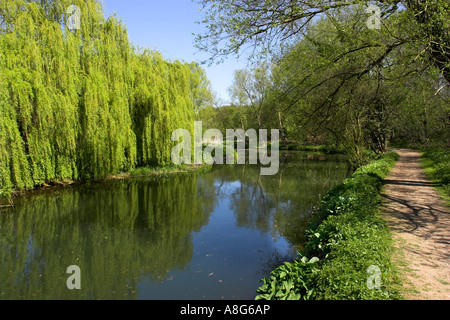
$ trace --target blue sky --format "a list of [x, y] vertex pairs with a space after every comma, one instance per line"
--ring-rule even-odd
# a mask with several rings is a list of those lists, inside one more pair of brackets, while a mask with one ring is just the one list
[[[130, 41], [136, 46], [156, 49], [162, 53], [165, 58], [183, 60], [187, 62], [195, 61], [200, 62], [207, 59], [208, 55], [194, 47], [194, 37], [191, 33], [201, 33], [205, 26], [196, 24], [200, 16], [199, 5], [196, 1], [186, 0], [102, 0], [105, 14], [107, 16], [114, 12], [121, 18], [127, 29]], [[246, 61], [237, 61], [234, 57], [230, 57], [226, 62], [211, 66], [203, 65], [212, 84], [212, 88], [224, 101], [228, 100], [227, 88], [232, 84], [234, 70], [246, 68]]]

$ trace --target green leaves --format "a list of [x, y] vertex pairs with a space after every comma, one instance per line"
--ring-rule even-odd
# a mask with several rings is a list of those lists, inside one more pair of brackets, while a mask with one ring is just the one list
[[256, 300], [309, 300], [313, 294], [312, 284], [310, 283], [312, 275], [318, 271], [319, 258], [308, 259], [307, 257], [299, 255], [301, 258], [296, 260], [293, 262], [286, 262], [271, 273], [270, 278], [265, 278], [260, 281], [264, 283], [257, 291], [260, 295], [256, 296]]
[[431, 179], [431, 180], [437, 184], [438, 189], [443, 195], [445, 200], [450, 203], [450, 151], [447, 149], [435, 147], [427, 147], [429, 148], [424, 148], [424, 152], [422, 156], [422, 163], [424, 167], [426, 173]]
[[[0, 28], [0, 70], [0, 188], [2, 194], [9, 194], [8, 190], [27, 188], [55, 180], [76, 180], [104, 176], [134, 169], [137, 165], [144, 166], [169, 164], [172, 145], [171, 134], [175, 128], [185, 128], [193, 131], [193, 123], [196, 116], [194, 106], [198, 108], [208, 98], [207, 81], [204, 71], [197, 65], [165, 60], [158, 52], [134, 49], [129, 42], [125, 27], [115, 16], [104, 19], [101, 5], [98, 1], [63, 0], [55, 2], [17, 0], [13, 1], [0, 0], [0, 20], [5, 21]], [[81, 20], [80, 29], [72, 32], [67, 29], [67, 7], [73, 4], [81, 8]]]

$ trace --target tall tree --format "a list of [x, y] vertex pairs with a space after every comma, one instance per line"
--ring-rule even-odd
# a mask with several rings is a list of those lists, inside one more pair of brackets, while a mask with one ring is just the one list
[[[390, 38], [387, 29], [374, 32], [358, 22], [362, 16], [360, 11], [351, 9], [332, 14], [314, 23], [297, 42], [286, 49], [282, 55], [276, 60], [273, 74], [274, 84], [270, 90], [272, 99], [265, 110], [269, 118], [275, 119], [280, 110], [284, 111], [284, 123], [294, 122], [298, 128], [311, 135], [330, 135], [335, 142], [343, 145], [351, 162], [357, 167], [366, 161], [366, 149], [370, 148], [376, 152], [384, 152], [393, 129], [391, 119], [399, 114], [395, 111], [406, 97], [406, 88], [415, 96], [414, 86], [420, 83], [432, 90], [442, 79], [427, 62], [416, 58], [415, 48], [411, 45], [395, 45], [383, 39]], [[394, 15], [385, 21], [387, 27], [397, 28], [402, 20]], [[435, 106], [441, 105], [438, 97], [429, 97]], [[273, 122], [267, 122], [270, 126], [274, 126]], [[383, 56], [388, 50], [390, 55]], [[426, 82], [419, 80], [425, 78]]]
[[116, 16], [104, 17], [101, 2], [97, 0], [56, 0], [52, 1], [0, 0], [0, 192], [5, 194], [16, 188], [27, 188], [57, 180], [74, 180], [103, 176], [129, 170], [138, 165], [164, 165], [170, 162], [171, 149], [175, 143], [171, 141], [171, 133], [178, 128], [186, 128], [192, 131], [197, 109], [202, 105], [208, 94], [208, 84], [205, 73], [198, 65], [164, 59], [160, 53], [133, 47], [129, 42], [126, 28]]
[[232, 101], [237, 102], [241, 108], [244, 107], [248, 109], [250, 114], [256, 121], [257, 129], [262, 129], [262, 115], [263, 107], [267, 101], [267, 96], [270, 85], [270, 70], [267, 64], [264, 63], [250, 70], [235, 70], [233, 83], [229, 90]]

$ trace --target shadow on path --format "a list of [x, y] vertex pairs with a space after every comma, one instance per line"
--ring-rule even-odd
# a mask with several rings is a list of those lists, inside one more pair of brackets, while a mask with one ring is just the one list
[[450, 210], [442, 201], [438, 194], [434, 189], [435, 184], [430, 182], [421, 166], [419, 153], [412, 150], [394, 149], [401, 157], [388, 177], [384, 180], [383, 197], [383, 211], [398, 247], [403, 251], [403, 255], [407, 260], [407, 277], [417, 292], [408, 293], [406, 299], [450, 299]]

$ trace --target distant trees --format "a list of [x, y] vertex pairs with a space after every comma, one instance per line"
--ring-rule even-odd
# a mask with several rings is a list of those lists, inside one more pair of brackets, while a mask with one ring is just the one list
[[264, 63], [259, 65], [251, 70], [235, 70], [233, 85], [228, 89], [233, 102], [242, 107], [247, 107], [251, 116], [255, 119], [257, 125], [254, 129], [262, 129], [262, 115], [263, 107], [266, 103], [268, 93], [270, 86], [270, 71], [268, 65]]
[[[208, 83], [204, 72], [198, 65], [166, 60], [158, 52], [133, 48], [129, 42], [125, 26], [114, 16], [104, 18], [100, 1], [63, 0], [51, 1], [0, 0], [0, 193], [15, 188], [26, 188], [54, 180], [73, 180], [94, 177], [99, 177], [144, 165], [163, 165], [169, 163], [172, 144], [170, 137], [173, 130], [181, 127], [193, 130], [193, 123], [198, 111], [208, 97]], [[67, 10], [72, 4], [79, 8], [79, 26], [73, 24], [72, 17], [76, 12]]]
[[[395, 139], [405, 139], [426, 142], [433, 137], [448, 142], [448, 122], [449, 106], [448, 99], [449, 89], [446, 77], [446, 64], [438, 66], [437, 57], [432, 57], [432, 49], [426, 46], [422, 27], [412, 16], [412, 7], [399, 8], [400, 2], [386, 1], [380, 3], [382, 23], [379, 29], [368, 29], [365, 1], [276, 1], [256, 2], [223, 0], [215, 2], [201, 1], [208, 6], [205, 21], [212, 31], [208, 34], [198, 36], [198, 45], [212, 54], [212, 58], [239, 52], [246, 45], [253, 46], [255, 60], [259, 62], [260, 54], [266, 54], [271, 63], [270, 72], [267, 76], [268, 86], [261, 111], [264, 128], [279, 128], [286, 138], [301, 141], [309, 137], [321, 137], [344, 148], [350, 161], [357, 167], [367, 162], [369, 150], [378, 153], [384, 152], [389, 142]], [[435, 22], [446, 30], [449, 21], [432, 15], [430, 29]], [[435, 5], [427, 9], [444, 14], [450, 12], [446, 5]], [[445, 31], [439, 40], [445, 52], [447, 43]], [[221, 44], [211, 43], [212, 39], [219, 40]], [[427, 30], [429, 35], [435, 31]], [[211, 46], [203, 47], [208, 42]], [[221, 10], [220, 16], [216, 10]]]

